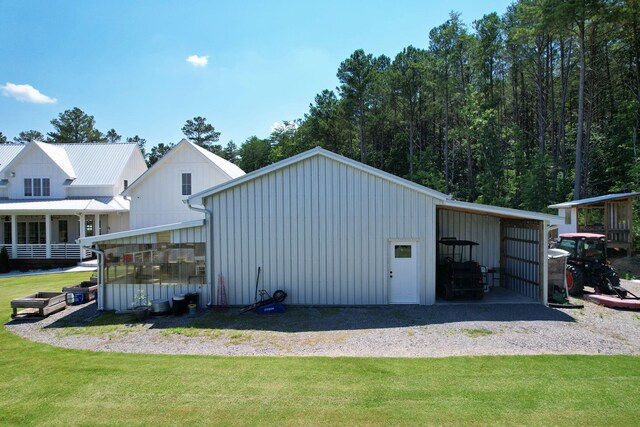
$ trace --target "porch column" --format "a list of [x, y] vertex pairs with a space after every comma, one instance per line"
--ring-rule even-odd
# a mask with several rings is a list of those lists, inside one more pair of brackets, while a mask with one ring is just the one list
[[17, 245], [17, 240], [18, 236], [17, 229], [17, 215], [13, 214], [11, 216], [11, 243], [11, 256], [14, 260], [18, 258]]
[[45, 218], [45, 233], [46, 253], [46, 257], [47, 259], [51, 258], [51, 215], [46, 213]]
[[95, 219], [94, 221], [95, 227], [94, 236], [99, 236], [101, 233], [100, 228], [101, 230], [100, 215], [101, 214], [96, 214], [94, 215]]
[[[78, 216], [80, 217], [79, 222], [80, 220], [80, 231], [79, 229], [80, 238], [84, 238], [85, 237], [86, 227], [86, 222], [84, 213], [82, 213]], [[81, 262], [83, 259], [83, 250], [81, 246], [80, 250], [80, 254], [79, 256]]]

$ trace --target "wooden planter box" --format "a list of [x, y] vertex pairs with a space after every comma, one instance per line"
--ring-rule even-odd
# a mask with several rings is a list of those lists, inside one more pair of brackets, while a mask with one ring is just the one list
[[[46, 317], [51, 314], [66, 308], [66, 293], [62, 292], [40, 292], [21, 298], [15, 299], [11, 301], [11, 307], [13, 310], [12, 318], [16, 318], [18, 316], [25, 316]], [[24, 309], [18, 312], [19, 308]]]
[[84, 281], [79, 284], [63, 288], [62, 291], [67, 293], [78, 294], [82, 294], [84, 303], [88, 302], [95, 299], [98, 288], [98, 286], [95, 282], [91, 281]]

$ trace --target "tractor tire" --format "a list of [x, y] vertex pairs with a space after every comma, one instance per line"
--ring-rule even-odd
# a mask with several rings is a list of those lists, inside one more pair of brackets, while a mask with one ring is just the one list
[[626, 298], [627, 291], [620, 286], [620, 279], [617, 273], [613, 268], [609, 266], [604, 266], [602, 276], [605, 283], [603, 284], [606, 289], [600, 289], [602, 293], [614, 295], [619, 295]]
[[583, 292], [584, 286], [584, 277], [583, 272], [572, 265], [567, 265], [566, 270], [566, 274], [567, 290], [570, 296], [581, 296]]

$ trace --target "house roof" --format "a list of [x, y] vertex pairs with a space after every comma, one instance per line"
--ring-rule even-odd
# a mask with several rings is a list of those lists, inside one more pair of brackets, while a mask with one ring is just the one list
[[169, 162], [179, 149], [185, 148], [189, 148], [200, 154], [204, 159], [208, 161], [230, 179], [234, 179], [246, 174], [236, 165], [197, 145], [186, 139], [183, 139], [177, 144], [159, 160], [127, 187], [121, 194], [125, 196], [131, 195], [131, 190], [144, 181], [157, 170], [162, 167], [165, 163]]
[[319, 155], [347, 165], [364, 172], [398, 184], [422, 193], [439, 200], [446, 200], [451, 197], [437, 191], [420, 185], [413, 182], [345, 157], [321, 148], [320, 146], [315, 148], [270, 165], [235, 179], [195, 194], [187, 199], [190, 204], [203, 204], [202, 200], [207, 197], [235, 186], [255, 179], [291, 165]]
[[143, 235], [189, 228], [199, 227], [204, 225], [204, 219], [195, 220], [149, 227], [113, 233], [97, 236], [87, 237], [76, 240], [81, 246], [89, 247], [96, 243], [100, 242], [109, 241], [136, 236]]
[[559, 209], [564, 209], [584, 205], [592, 204], [600, 202], [617, 200], [618, 199], [623, 199], [640, 195], [640, 192], [632, 192], [628, 193], [624, 193], [612, 194], [606, 195], [583, 199], [566, 202], [547, 206], [550, 208]]
[[0, 144], [0, 171], [6, 175], [10, 172], [11, 165], [16, 163], [31, 150], [39, 149], [47, 155], [68, 177], [68, 184], [72, 186], [106, 186], [116, 184], [133, 153], [140, 148], [134, 143], [103, 144], [99, 143], [79, 144], [52, 144], [35, 141], [24, 145], [20, 144]]
[[44, 200], [4, 199], [0, 199], [0, 211], [4, 214], [24, 214], [37, 213], [42, 215], [47, 213], [54, 214], [81, 214], [127, 212], [129, 211], [129, 201], [121, 197], [78, 198], [74, 198], [53, 200], [48, 199]]

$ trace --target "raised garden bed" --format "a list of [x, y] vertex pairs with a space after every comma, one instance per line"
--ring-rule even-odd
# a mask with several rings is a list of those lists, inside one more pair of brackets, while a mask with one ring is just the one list
[[[51, 314], [62, 310], [66, 308], [66, 292], [38, 292], [22, 298], [15, 299], [11, 301], [11, 307], [13, 310], [12, 318], [21, 317], [46, 317]], [[23, 310], [19, 311], [17, 310], [21, 307]]]
[[86, 303], [96, 298], [96, 294], [98, 289], [98, 285], [93, 281], [84, 281], [72, 286], [65, 287], [61, 290], [67, 293], [71, 293], [75, 295], [82, 295], [82, 302]]

